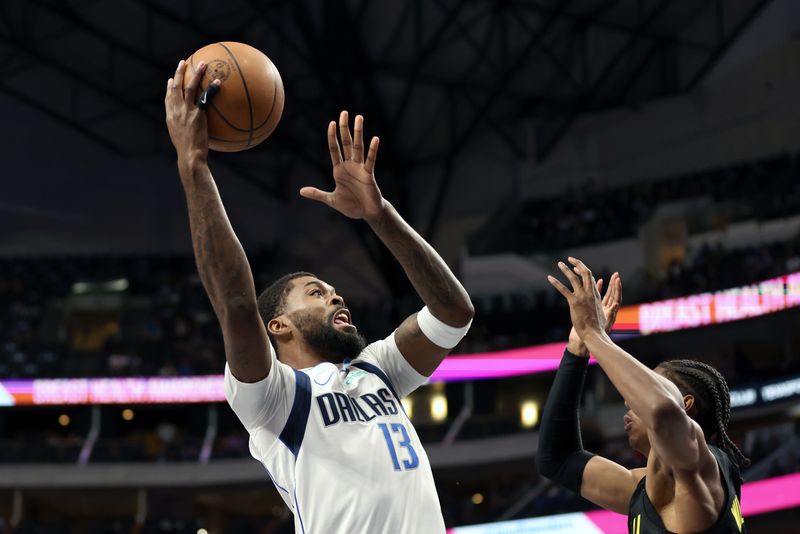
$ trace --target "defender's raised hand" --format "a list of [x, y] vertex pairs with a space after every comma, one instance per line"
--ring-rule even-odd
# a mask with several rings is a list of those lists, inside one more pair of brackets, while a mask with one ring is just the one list
[[360, 114], [355, 117], [353, 137], [351, 136], [347, 111], [342, 111], [339, 120], [339, 128], [341, 140], [341, 148], [336, 133], [336, 122], [330, 121], [327, 132], [329, 150], [333, 167], [333, 177], [336, 185], [332, 192], [323, 191], [313, 187], [303, 187], [300, 191], [301, 196], [321, 202], [338, 211], [348, 217], [356, 219], [360, 218], [367, 219], [380, 215], [385, 207], [383, 198], [375, 180], [374, 169], [380, 139], [375, 136], [371, 141], [365, 159], [364, 154], [363, 127], [364, 119]]
[[580, 260], [571, 257], [567, 259], [573, 265], [574, 271], [562, 262], [557, 263], [560, 269], [568, 279], [572, 288], [572, 292], [553, 276], [548, 276], [548, 280], [568, 301], [572, 323], [579, 337], [583, 338], [589, 331], [603, 331], [607, 322], [605, 316], [601, 299], [596, 282], [590, 270]]
[[[611, 277], [605, 294], [602, 300], [602, 309], [605, 322], [603, 326], [605, 332], [610, 333], [614, 325], [621, 304], [622, 296], [622, 283], [619, 274], [615, 272]], [[573, 325], [570, 331], [567, 348], [570, 353], [579, 356], [589, 356], [589, 352]], [[596, 284], [598, 292], [602, 294], [603, 288], [603, 280], [599, 279]]]

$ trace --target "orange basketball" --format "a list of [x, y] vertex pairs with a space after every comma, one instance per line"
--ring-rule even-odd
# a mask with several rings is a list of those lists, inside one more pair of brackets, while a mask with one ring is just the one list
[[190, 77], [189, 73], [194, 72], [198, 63], [202, 61], [208, 65], [200, 86], [203, 91], [215, 78], [221, 81], [220, 91], [216, 94], [207, 110], [209, 142], [210, 149], [225, 152], [234, 152], [252, 148], [265, 140], [274, 130], [282, 115], [284, 104], [284, 88], [278, 70], [268, 57], [256, 48], [237, 42], [219, 42], [201, 48], [189, 57], [187, 73], [184, 79], [184, 87], [188, 84]]

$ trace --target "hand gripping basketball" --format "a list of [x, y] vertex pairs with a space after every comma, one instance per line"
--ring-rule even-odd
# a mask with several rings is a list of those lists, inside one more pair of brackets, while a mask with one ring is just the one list
[[[174, 76], [168, 80], [165, 101], [166, 120], [170, 137], [178, 153], [179, 159], [184, 160], [188, 158], [205, 158], [208, 151], [208, 140], [206, 114], [195, 105], [201, 80], [206, 66], [201, 63], [193, 74], [186, 73], [186, 61], [181, 61], [176, 69]], [[188, 81], [184, 83], [188, 74]], [[217, 83], [216, 79], [212, 85]]]
[[[284, 105], [284, 90], [280, 75], [275, 65], [263, 52], [246, 44], [226, 41], [209, 44], [196, 51], [187, 58], [189, 72], [193, 72], [201, 62], [206, 68], [200, 87], [198, 98], [191, 100], [201, 109], [207, 109], [209, 148], [216, 151], [233, 152], [249, 149], [258, 145], [270, 136], [280, 121]], [[214, 79], [220, 80], [221, 93], [215, 95], [216, 89], [210, 86]]]

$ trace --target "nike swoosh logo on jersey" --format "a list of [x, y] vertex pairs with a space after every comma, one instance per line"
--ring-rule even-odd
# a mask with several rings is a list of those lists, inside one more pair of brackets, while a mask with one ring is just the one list
[[333, 372], [332, 372], [326, 381], [322, 383], [318, 382], [315, 378], [314, 381], [315, 383], [321, 386], [323, 386], [327, 384], [335, 373]]

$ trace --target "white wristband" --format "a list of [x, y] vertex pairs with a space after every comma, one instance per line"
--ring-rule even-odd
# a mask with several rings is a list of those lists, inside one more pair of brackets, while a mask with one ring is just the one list
[[466, 325], [462, 327], [453, 327], [444, 323], [432, 315], [427, 306], [424, 306], [417, 315], [417, 321], [421, 331], [429, 340], [439, 347], [450, 349], [456, 346], [463, 338], [467, 333], [471, 325], [472, 320]]

